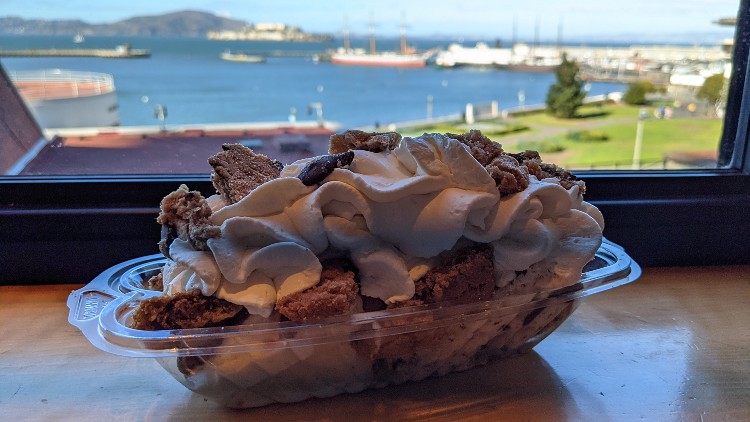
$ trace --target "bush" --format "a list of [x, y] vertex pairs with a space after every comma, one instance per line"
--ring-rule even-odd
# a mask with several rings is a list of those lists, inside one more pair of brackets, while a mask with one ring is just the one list
[[626, 92], [623, 97], [623, 101], [627, 104], [634, 105], [642, 105], [646, 104], [646, 94], [656, 92], [656, 88], [654, 86], [651, 82], [643, 81], [630, 84]]
[[609, 135], [605, 133], [600, 131], [595, 131], [584, 130], [580, 131], [572, 131], [567, 134], [567, 138], [574, 141], [593, 142], [603, 142], [609, 140]]
[[565, 147], [557, 142], [551, 142], [532, 141], [530, 142], [518, 143], [518, 151], [531, 150], [536, 151], [541, 154], [546, 153], [553, 153], [565, 151]]

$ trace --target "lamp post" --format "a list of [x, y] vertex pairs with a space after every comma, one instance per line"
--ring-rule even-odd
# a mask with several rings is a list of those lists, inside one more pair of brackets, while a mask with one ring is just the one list
[[432, 119], [433, 111], [433, 96], [428, 94], [427, 99], [427, 119], [430, 120]]
[[308, 104], [307, 110], [308, 116], [315, 112], [317, 120], [318, 126], [322, 127], [326, 124], [323, 115], [323, 107], [322, 103], [318, 102], [313, 102]]
[[158, 119], [160, 121], [161, 131], [164, 132], [166, 131], [166, 126], [165, 122], [167, 115], [168, 115], [166, 106], [161, 104], [158, 104], [154, 106], [154, 117]]
[[640, 166], [643, 138], [643, 133], [644, 123], [648, 116], [648, 112], [645, 108], [641, 108], [639, 112], [637, 123], [635, 143], [633, 156], [632, 167], [633, 170], [639, 170]]

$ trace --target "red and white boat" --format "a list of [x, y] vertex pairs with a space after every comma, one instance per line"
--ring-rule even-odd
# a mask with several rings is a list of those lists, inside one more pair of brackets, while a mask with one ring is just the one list
[[350, 65], [373, 66], [402, 67], [425, 67], [431, 52], [419, 54], [407, 45], [405, 36], [404, 25], [401, 26], [401, 52], [377, 52], [372, 23], [371, 21], [370, 28], [370, 46], [369, 51], [362, 49], [354, 49], [350, 48], [349, 34], [347, 29], [344, 30], [344, 47], [338, 49], [331, 54], [330, 61], [335, 64]]
[[374, 66], [403, 67], [425, 67], [427, 60], [426, 56], [419, 54], [415, 54], [391, 52], [382, 52], [368, 53], [361, 49], [340, 49], [331, 55], [331, 62], [336, 64], [351, 65]]

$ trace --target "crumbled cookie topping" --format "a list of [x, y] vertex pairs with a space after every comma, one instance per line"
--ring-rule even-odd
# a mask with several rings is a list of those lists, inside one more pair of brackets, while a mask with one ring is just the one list
[[560, 184], [567, 190], [576, 185], [580, 187], [579, 193], [582, 195], [585, 191], [585, 183], [580, 180], [570, 172], [554, 164], [543, 163], [541, 158], [538, 152], [528, 150], [523, 152], [514, 154], [509, 154], [517, 160], [520, 164], [528, 169], [529, 174], [533, 175], [540, 180], [547, 178], [556, 178], [560, 180]]
[[402, 136], [398, 133], [394, 132], [376, 133], [372, 133], [356, 130], [350, 130], [340, 134], [335, 134], [330, 137], [329, 146], [329, 154], [336, 154], [345, 152], [349, 150], [364, 150], [374, 152], [381, 152], [394, 149], [400, 143]]
[[143, 300], [133, 314], [132, 328], [144, 330], [185, 329], [229, 325], [227, 322], [247, 314], [245, 307], [211, 296], [203, 296], [200, 291], [196, 289], [184, 293], [180, 293], [170, 296], [160, 296]]
[[159, 249], [165, 256], [169, 257], [169, 246], [176, 237], [189, 242], [197, 250], [208, 250], [207, 239], [220, 236], [220, 227], [210, 224], [209, 218], [212, 212], [205, 198], [197, 191], [190, 191], [187, 186], [183, 184], [176, 190], [165, 197], [161, 202], [159, 215], [156, 222], [162, 225], [162, 237], [159, 243]]
[[223, 151], [208, 159], [209, 164], [213, 167], [213, 173], [211, 179], [218, 193], [230, 204], [238, 202], [254, 189], [264, 183], [279, 177], [283, 166], [279, 161], [271, 159], [264, 155], [255, 153], [250, 149], [240, 144], [223, 144]]
[[323, 267], [320, 283], [304, 291], [291, 294], [279, 300], [276, 305], [276, 310], [284, 316], [293, 321], [299, 321], [317, 319], [335, 315], [341, 315], [354, 312], [353, 305], [356, 301], [359, 290], [353, 266], [350, 262], [342, 260], [329, 260], [322, 263]]

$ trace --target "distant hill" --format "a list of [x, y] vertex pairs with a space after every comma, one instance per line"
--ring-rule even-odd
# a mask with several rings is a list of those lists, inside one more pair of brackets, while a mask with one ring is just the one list
[[81, 20], [29, 20], [16, 17], [0, 17], [0, 34], [70, 35], [80, 33], [84, 35], [127, 36], [171, 36], [204, 37], [208, 31], [238, 30], [249, 24], [245, 21], [225, 18], [207, 12], [186, 10], [160, 15], [135, 17], [107, 24], [91, 24]]

